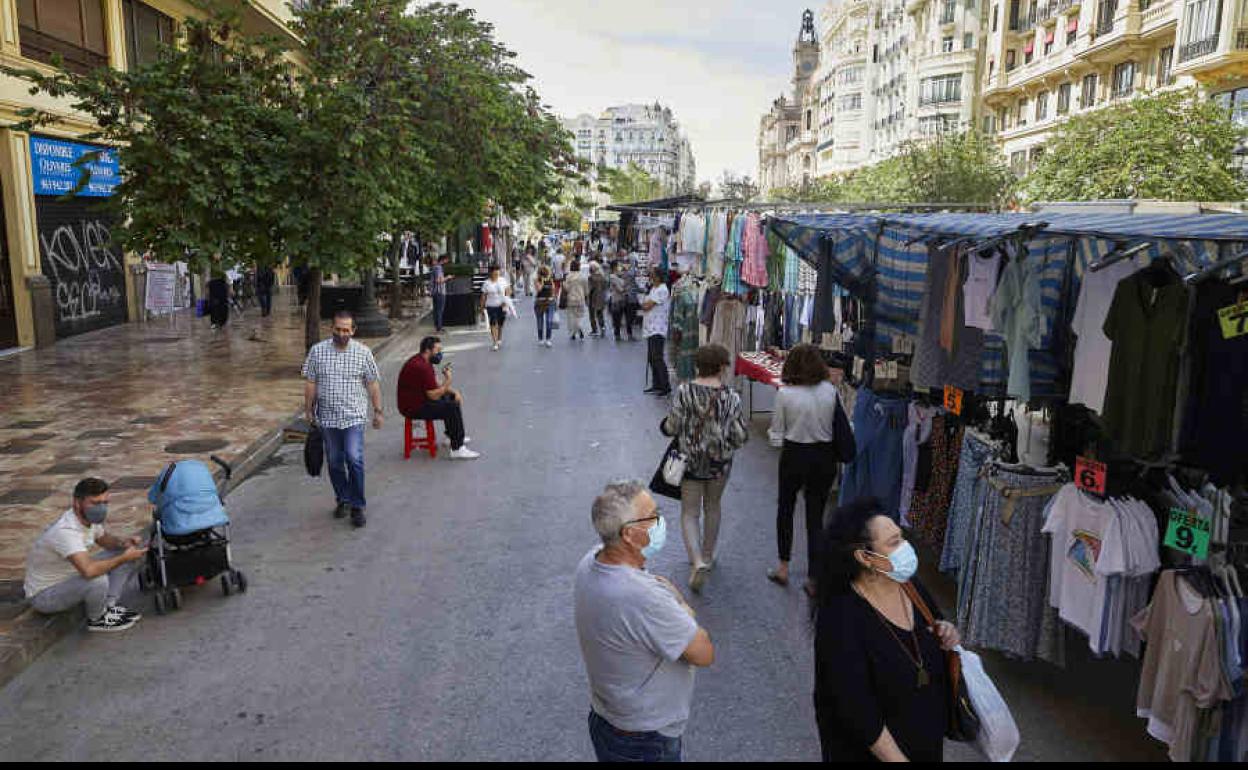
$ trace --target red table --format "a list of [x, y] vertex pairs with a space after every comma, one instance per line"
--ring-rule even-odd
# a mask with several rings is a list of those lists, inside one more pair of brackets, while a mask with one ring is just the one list
[[753, 387], [756, 382], [765, 384], [777, 389], [781, 386], [781, 374], [783, 367], [783, 360], [763, 351], [742, 353], [738, 355], [735, 364], [735, 374], [746, 377], [749, 381], [749, 406], [751, 415], [757, 413], [753, 407]]

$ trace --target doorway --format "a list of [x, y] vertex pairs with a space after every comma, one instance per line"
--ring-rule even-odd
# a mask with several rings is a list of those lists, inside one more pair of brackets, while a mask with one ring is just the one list
[[6, 224], [2, 205], [0, 205], [0, 350], [16, 347], [18, 343], [16, 311], [14, 305], [14, 295], [12, 281], [12, 271]]

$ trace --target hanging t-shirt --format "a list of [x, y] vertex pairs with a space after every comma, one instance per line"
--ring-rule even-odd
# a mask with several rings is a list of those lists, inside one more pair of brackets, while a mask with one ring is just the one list
[[1149, 718], [1148, 733], [1170, 745], [1169, 757], [1174, 761], [1183, 763], [1191, 758], [1191, 749], [1197, 730], [1198, 708], [1208, 709], [1232, 697], [1232, 691], [1223, 669], [1212, 603], [1201, 596], [1172, 570], [1162, 572], [1150, 605], [1132, 621], [1147, 641], [1137, 700], [1137, 716]]
[[1029, 350], [1042, 344], [1044, 327], [1038, 271], [1030, 268], [1025, 259], [1012, 259], [1004, 268], [1000, 284], [991, 302], [992, 326], [1001, 333], [1006, 342], [1009, 368], [1007, 394], [1026, 402], [1031, 398], [1031, 375]]
[[1225, 338], [1217, 311], [1237, 304], [1241, 293], [1238, 288], [1218, 281], [1207, 281], [1199, 286], [1192, 315], [1191, 350], [1191, 378], [1183, 428], [1182, 453], [1185, 458], [1208, 470], [1216, 482], [1230, 485], [1238, 474], [1248, 470], [1248, 453], [1243, 450], [1244, 437], [1248, 435], [1248, 335]]
[[1113, 343], [1104, 334], [1104, 325], [1118, 284], [1137, 269], [1130, 261], [1125, 260], [1109, 266], [1099, 272], [1085, 271], [1072, 324], [1072, 331], [1077, 337], [1069, 402], [1073, 404], [1082, 404], [1099, 413], [1103, 410]]
[[968, 255], [968, 275], [964, 288], [964, 313], [966, 326], [987, 330], [993, 329], [990, 311], [990, 303], [996, 288], [1001, 266], [1001, 255], [995, 251], [985, 256], [973, 251]]
[[[952, 355], [941, 347], [942, 328], [946, 304], [945, 294], [950, 272], [957, 268], [948, 252], [933, 247], [929, 249], [929, 259], [925, 293], [920, 311], [919, 339], [913, 359], [910, 375], [914, 386], [939, 389], [949, 385], [969, 391], [977, 391], [983, 348], [983, 331], [964, 326], [962, 308], [954, 309], [956, 325], [954, 336], [956, 344]], [[829, 300], [820, 295], [821, 307], [831, 308], [830, 295], [832, 290], [821, 273], [821, 288], [828, 288]], [[815, 333], [834, 330], [816, 325]]]
[[[1103, 596], [1106, 586], [1100, 575], [1121, 571], [1126, 565], [1098, 565], [1108, 540], [1121, 540], [1118, 518], [1109, 504], [1090, 498], [1069, 483], [1049, 502], [1042, 531], [1052, 535], [1049, 604], [1058, 609], [1061, 619], [1082, 631], [1092, 640], [1098, 640], [1101, 635]], [[1114, 553], [1120, 554], [1124, 551], [1119, 543], [1114, 545]]]
[[1124, 452], [1141, 457], [1156, 456], [1167, 452], [1172, 439], [1172, 429], [1179, 370], [1179, 349], [1186, 336], [1188, 297], [1187, 288], [1177, 281], [1157, 289], [1152, 286], [1147, 272], [1139, 272], [1122, 281], [1118, 286], [1103, 328], [1106, 335], [1113, 343], [1103, 415], [1110, 434]]

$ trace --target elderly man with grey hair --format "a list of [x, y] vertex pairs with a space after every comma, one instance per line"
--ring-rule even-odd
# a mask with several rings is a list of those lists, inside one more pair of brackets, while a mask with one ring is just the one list
[[645, 563], [660, 553], [666, 538], [666, 524], [655, 502], [640, 481], [622, 481], [610, 483], [592, 506], [592, 521], [603, 543], [589, 551], [578, 567], [575, 580], [575, 620], [591, 689], [590, 735], [599, 762], [681, 761], [682, 737], [691, 710], [695, 667], [709, 667], [714, 661], [714, 649], [708, 633], [695, 622], [694, 613], [676, 587], [666, 579], [646, 572]]

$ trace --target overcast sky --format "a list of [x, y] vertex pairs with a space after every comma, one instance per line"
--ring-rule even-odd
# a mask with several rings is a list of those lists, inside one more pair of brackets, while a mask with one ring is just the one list
[[476, 9], [482, 19], [495, 24], [497, 37], [519, 55], [519, 65], [535, 77], [535, 85], [545, 102], [563, 118], [585, 113], [596, 115], [613, 104], [661, 102], [670, 107], [692, 142], [700, 181], [717, 181], [725, 170], [757, 176], [756, 141], [759, 120], [775, 98], [789, 89], [792, 70], [791, 51], [801, 26], [801, 12], [809, 7], [818, 14], [819, 2], [787, 0], [598, 0], [463, 0], [462, 5]]

